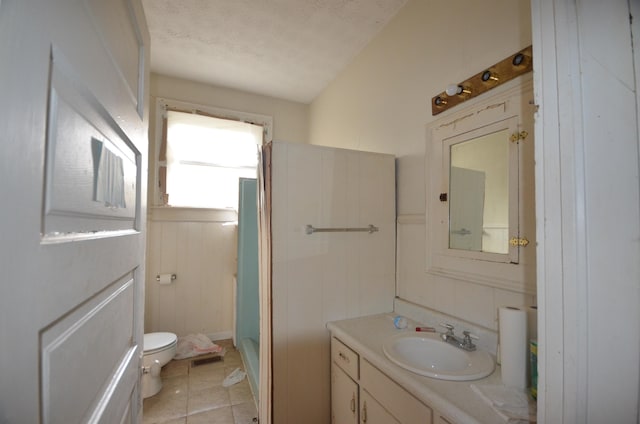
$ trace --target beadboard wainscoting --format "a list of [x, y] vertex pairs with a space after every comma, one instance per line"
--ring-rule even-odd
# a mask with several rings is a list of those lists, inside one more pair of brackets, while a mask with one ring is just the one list
[[[233, 325], [233, 277], [236, 271], [237, 226], [227, 224], [237, 220], [236, 211], [181, 208], [152, 208], [149, 213], [148, 228], [146, 291], [145, 296], [145, 332], [169, 331], [181, 336], [194, 333], [206, 334], [213, 339], [231, 338]], [[166, 286], [156, 282], [156, 275], [166, 273], [176, 274], [176, 280]]]

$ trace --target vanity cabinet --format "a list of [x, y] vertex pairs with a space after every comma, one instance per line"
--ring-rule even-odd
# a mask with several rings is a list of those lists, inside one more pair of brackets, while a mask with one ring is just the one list
[[439, 414], [434, 414], [434, 411], [411, 394], [353, 350], [336, 338], [332, 336], [331, 345], [331, 355], [332, 359], [331, 368], [332, 381], [331, 394], [332, 424], [360, 423], [365, 424], [430, 424], [434, 422], [445, 424], [449, 421], [442, 421]]

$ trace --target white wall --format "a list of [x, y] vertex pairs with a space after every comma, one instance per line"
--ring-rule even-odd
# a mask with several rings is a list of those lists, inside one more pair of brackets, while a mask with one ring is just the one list
[[[230, 216], [221, 211], [209, 210], [196, 211], [180, 208], [153, 208], [159, 203], [152, 187], [157, 187], [156, 163], [158, 159], [159, 141], [156, 136], [156, 97], [199, 105], [273, 117], [272, 132], [274, 139], [305, 143], [307, 139], [308, 105], [297, 103], [160, 75], [151, 74], [151, 95], [149, 167], [149, 213], [148, 226], [145, 331], [171, 331], [181, 335], [196, 332], [222, 337], [231, 337], [233, 324], [233, 306], [232, 279], [236, 272], [237, 238], [235, 226], [222, 226], [222, 221], [235, 220], [235, 212]], [[178, 279], [173, 285], [159, 286], [155, 280], [156, 273], [178, 273]]]
[[[272, 157], [272, 329], [274, 422], [280, 424], [324, 424], [330, 422], [330, 343], [326, 323], [331, 321], [393, 310], [394, 277], [395, 206], [394, 201], [394, 156], [314, 146], [274, 142]], [[367, 227], [370, 223], [380, 229], [374, 233], [346, 232], [305, 234], [305, 227], [308, 223], [316, 227]]]
[[462, 0], [445, 1], [411, 0], [348, 67], [311, 105], [309, 143], [391, 153], [397, 156], [398, 260], [397, 295], [413, 302], [495, 330], [497, 326], [497, 308], [504, 304], [530, 304], [536, 302], [533, 296], [425, 274], [425, 143], [426, 125], [432, 121], [430, 99], [451, 83], [461, 81], [531, 44], [530, 4], [528, 0], [496, 0], [477, 2]]

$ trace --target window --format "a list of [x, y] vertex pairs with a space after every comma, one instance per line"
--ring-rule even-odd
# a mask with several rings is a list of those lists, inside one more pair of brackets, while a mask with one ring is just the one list
[[166, 167], [166, 190], [165, 203], [171, 206], [225, 209], [231, 208], [236, 209], [238, 204], [238, 181], [240, 177], [255, 178], [257, 173], [258, 155], [258, 146], [262, 144], [264, 127], [243, 122], [206, 116], [200, 114], [175, 111], [168, 111], [166, 126]]

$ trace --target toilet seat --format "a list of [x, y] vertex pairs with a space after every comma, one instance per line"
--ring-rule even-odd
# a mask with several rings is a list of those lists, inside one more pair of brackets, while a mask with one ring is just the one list
[[143, 347], [143, 352], [144, 356], [149, 355], [168, 349], [177, 344], [177, 337], [175, 334], [167, 332], [158, 332], [154, 333], [150, 333], [144, 334]]

